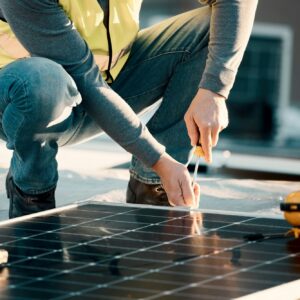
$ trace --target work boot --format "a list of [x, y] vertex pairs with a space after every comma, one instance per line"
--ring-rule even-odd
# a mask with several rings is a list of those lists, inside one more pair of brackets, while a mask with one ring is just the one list
[[10, 171], [6, 178], [6, 190], [8, 199], [10, 199], [9, 212], [9, 219], [14, 218], [26, 215], [43, 211], [50, 209], [55, 208], [55, 188], [45, 193], [36, 195], [29, 195], [22, 192], [15, 184], [12, 177]]
[[126, 202], [129, 203], [140, 204], [155, 205], [166, 206], [170, 206], [169, 202], [168, 201], [167, 195], [164, 189], [161, 184], [146, 184], [137, 180], [131, 176], [128, 184], [126, 196]]

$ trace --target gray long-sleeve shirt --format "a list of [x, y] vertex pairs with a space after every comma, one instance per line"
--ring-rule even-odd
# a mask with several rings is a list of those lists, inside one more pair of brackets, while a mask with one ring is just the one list
[[[115, 92], [102, 88], [105, 84], [94, 61], [92, 53], [85, 42], [72, 26], [64, 12], [55, 0], [0, 0], [0, 16], [5, 18], [20, 41], [32, 56], [39, 56], [48, 58], [62, 65], [69, 74], [73, 77], [84, 100], [83, 104], [86, 110], [109, 135], [124, 148], [133, 154], [147, 165], [151, 166], [157, 161], [164, 151], [164, 147], [158, 143], [141, 123], [129, 106]], [[201, 2], [212, 6], [209, 52], [206, 67], [201, 80], [200, 87], [208, 89], [227, 97], [232, 86], [241, 60], [249, 38], [254, 18], [257, 0], [205, 0]]]
[[203, 4], [207, 4], [212, 6], [212, 13], [210, 25], [209, 53], [207, 58], [206, 67], [201, 80], [200, 87], [208, 89], [227, 98], [232, 87], [240, 64], [251, 33], [255, 16], [258, 0], [198, 0]]

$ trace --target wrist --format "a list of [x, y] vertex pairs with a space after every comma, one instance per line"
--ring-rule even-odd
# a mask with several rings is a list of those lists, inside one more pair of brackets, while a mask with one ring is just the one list
[[216, 100], [220, 100], [224, 101], [228, 99], [224, 96], [211, 90], [203, 88], [199, 88], [198, 91], [198, 95], [201, 96], [202, 99], [203, 97], [204, 96], [216, 99]]
[[161, 172], [162, 174], [162, 169], [164, 168], [167, 158], [167, 154], [165, 153], [163, 154], [162, 154], [158, 161], [152, 166], [152, 169], [160, 176]]
[[152, 167], [152, 168], [160, 177], [164, 175], [167, 171], [168, 173], [168, 166], [173, 163], [177, 163], [176, 162], [171, 156], [166, 153], [164, 153], [160, 158]]

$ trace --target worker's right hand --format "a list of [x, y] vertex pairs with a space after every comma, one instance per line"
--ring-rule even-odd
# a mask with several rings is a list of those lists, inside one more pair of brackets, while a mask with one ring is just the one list
[[156, 164], [152, 167], [155, 172], [160, 176], [162, 183], [163, 187], [166, 191], [169, 203], [173, 206], [180, 206], [196, 208], [199, 204], [200, 194], [200, 186], [196, 183], [192, 183], [191, 177], [186, 166], [178, 162], [165, 153], [161, 157]]
[[212, 148], [216, 146], [218, 142], [220, 132], [228, 126], [228, 113], [226, 103], [226, 99], [222, 96], [208, 90], [200, 88], [198, 91], [184, 117], [188, 133], [193, 147], [200, 141], [204, 153], [205, 159], [208, 163], [212, 162]]

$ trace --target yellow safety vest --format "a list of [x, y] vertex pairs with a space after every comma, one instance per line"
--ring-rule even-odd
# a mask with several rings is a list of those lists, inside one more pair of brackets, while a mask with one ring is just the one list
[[[109, 56], [109, 44], [107, 30], [104, 24], [104, 13], [97, 0], [59, 0], [60, 4], [84, 40], [86, 41], [93, 53], [97, 64], [102, 72], [108, 70], [110, 61], [111, 65], [110, 72], [113, 78], [116, 78], [129, 56], [130, 48], [136, 37], [139, 30], [139, 16], [142, 0], [109, 0], [110, 7], [109, 22], [109, 35], [111, 40], [112, 52], [111, 61]], [[0, 68], [18, 59], [30, 56], [22, 46], [13, 33], [10, 27], [7, 23], [0, 20]]]

